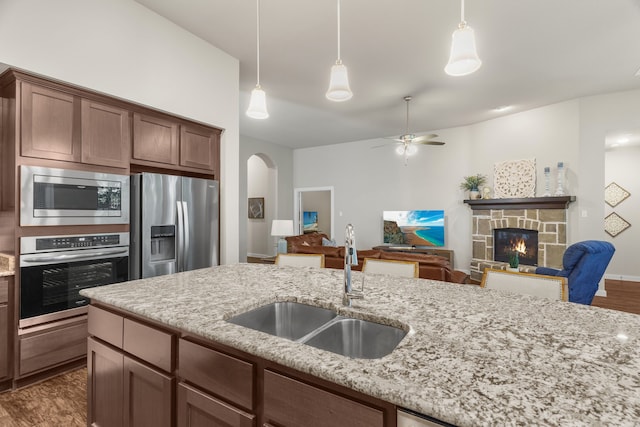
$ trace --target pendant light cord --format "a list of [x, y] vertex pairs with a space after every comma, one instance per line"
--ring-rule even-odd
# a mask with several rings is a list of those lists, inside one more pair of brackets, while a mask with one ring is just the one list
[[464, 0], [461, 0], [461, 23], [464, 23], [465, 21], [464, 17], [465, 13], [465, 6]]
[[259, 88], [260, 84], [260, 0], [256, 0], [257, 2], [257, 34], [256, 32], [257, 40], [257, 44], [256, 42], [257, 48], [257, 85]]
[[406, 127], [405, 134], [409, 134], [409, 105], [410, 99], [407, 99], [406, 102], [406, 108], [407, 112], [406, 117]]
[[337, 0], [337, 25], [338, 23], [337, 34], [338, 60], [337, 62], [340, 63], [341, 61], [341, 31], [340, 26], [341, 28], [340, 9], [340, 0]]

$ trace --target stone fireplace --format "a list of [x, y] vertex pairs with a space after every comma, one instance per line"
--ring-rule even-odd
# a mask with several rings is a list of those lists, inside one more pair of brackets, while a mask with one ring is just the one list
[[554, 197], [519, 199], [508, 199], [464, 200], [471, 206], [473, 215], [472, 238], [473, 245], [470, 271], [472, 279], [481, 280], [485, 268], [498, 268], [503, 269], [508, 266], [508, 261], [501, 257], [495, 258], [494, 250], [496, 242], [494, 232], [506, 229], [520, 229], [516, 234], [523, 234], [529, 231], [536, 232], [528, 234], [527, 239], [531, 239], [531, 235], [537, 235], [537, 250], [528, 252], [530, 257], [533, 251], [536, 256], [527, 263], [521, 258], [520, 271], [534, 271], [536, 265], [558, 268], [562, 268], [562, 258], [567, 246], [567, 207], [570, 202], [574, 201], [576, 197]]
[[538, 266], [538, 231], [534, 230], [518, 228], [493, 228], [494, 253], [493, 260], [496, 261], [508, 262], [511, 255], [517, 252], [519, 259], [519, 263], [525, 265]]

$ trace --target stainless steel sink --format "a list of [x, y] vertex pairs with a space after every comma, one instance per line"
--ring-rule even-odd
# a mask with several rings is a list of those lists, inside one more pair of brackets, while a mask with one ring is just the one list
[[394, 350], [406, 334], [404, 330], [394, 327], [364, 320], [338, 317], [312, 334], [304, 342], [308, 345], [353, 358], [374, 359], [385, 356]]
[[337, 316], [334, 311], [318, 307], [292, 302], [275, 302], [238, 315], [230, 319], [229, 322], [280, 337], [286, 338], [295, 341], [307, 335]]
[[402, 329], [369, 321], [344, 317], [331, 310], [294, 302], [275, 302], [232, 317], [228, 322], [291, 340], [296, 341], [321, 349], [353, 358], [373, 359], [382, 357], [392, 352], [408, 332]]

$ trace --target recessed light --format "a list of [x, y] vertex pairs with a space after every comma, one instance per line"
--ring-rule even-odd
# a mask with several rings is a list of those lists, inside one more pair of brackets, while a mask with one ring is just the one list
[[511, 109], [513, 107], [509, 105], [503, 105], [505, 106], [500, 106], [495, 108], [494, 111], [499, 112], [503, 112]]

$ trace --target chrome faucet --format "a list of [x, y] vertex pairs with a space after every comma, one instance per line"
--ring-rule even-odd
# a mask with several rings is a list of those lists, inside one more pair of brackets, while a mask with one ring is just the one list
[[363, 290], [359, 292], [352, 289], [351, 270], [351, 265], [354, 264], [354, 255], [355, 257], [355, 262], [357, 265], [357, 256], [355, 253], [355, 240], [354, 229], [352, 225], [348, 224], [345, 230], [345, 246], [344, 269], [344, 282], [343, 305], [348, 307], [352, 307], [352, 299], [360, 299], [364, 298]]

